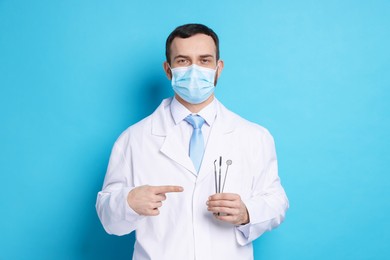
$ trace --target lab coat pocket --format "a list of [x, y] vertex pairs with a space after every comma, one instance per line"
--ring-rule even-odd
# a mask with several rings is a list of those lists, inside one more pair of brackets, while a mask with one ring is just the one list
[[239, 194], [243, 198], [247, 198], [250, 194], [250, 190], [251, 189], [247, 188], [252, 186], [250, 182], [251, 182], [250, 178], [247, 174], [243, 160], [238, 156], [230, 156], [231, 159], [226, 160], [225, 165], [223, 168], [223, 180], [221, 186], [221, 190], [225, 193], [232, 193]]

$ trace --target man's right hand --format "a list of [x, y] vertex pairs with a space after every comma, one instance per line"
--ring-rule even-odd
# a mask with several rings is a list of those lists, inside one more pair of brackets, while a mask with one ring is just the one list
[[140, 215], [149, 216], [156, 216], [160, 213], [158, 208], [162, 206], [162, 201], [166, 200], [166, 193], [175, 192], [182, 192], [183, 188], [179, 186], [152, 186], [146, 185], [144, 186], [140, 186], [135, 188], [128, 193], [127, 200], [128, 204], [134, 211]]

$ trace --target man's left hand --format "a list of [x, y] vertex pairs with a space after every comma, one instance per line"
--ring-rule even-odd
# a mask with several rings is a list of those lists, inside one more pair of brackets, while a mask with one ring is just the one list
[[212, 212], [217, 219], [230, 223], [234, 225], [241, 225], [249, 223], [249, 215], [246, 207], [241, 198], [238, 194], [228, 193], [218, 193], [209, 197], [208, 202], [207, 200], [208, 211]]

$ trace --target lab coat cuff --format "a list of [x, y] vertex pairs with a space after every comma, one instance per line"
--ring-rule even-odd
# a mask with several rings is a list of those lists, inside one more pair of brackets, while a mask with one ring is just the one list
[[251, 224], [249, 222], [248, 224], [237, 226], [235, 227], [245, 236], [243, 237], [247, 238], [249, 237], [250, 229]]
[[236, 226], [236, 234], [237, 242], [241, 245], [243, 246], [251, 242], [259, 236], [261, 234], [257, 234], [257, 232], [253, 230], [254, 225], [258, 223], [262, 222], [261, 209], [265, 209], [264, 205], [259, 205], [258, 201], [254, 201], [249, 199], [250, 200], [243, 201], [246, 206], [249, 216], [249, 223], [244, 225]]
[[251, 227], [252, 226], [251, 221], [252, 211], [252, 207], [248, 207], [249, 204], [251, 203], [243, 201], [246, 206], [248, 214], [249, 220], [250, 222], [246, 224], [236, 226], [236, 238], [239, 245], [243, 246], [247, 244], [250, 243], [250, 239]]
[[238, 226], [237, 225], [235, 230], [237, 243], [242, 246], [244, 246], [250, 243], [252, 241], [249, 239], [251, 227], [252, 226], [249, 222], [248, 224]]

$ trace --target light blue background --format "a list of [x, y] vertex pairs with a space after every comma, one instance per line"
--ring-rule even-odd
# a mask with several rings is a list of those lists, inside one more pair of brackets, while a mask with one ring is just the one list
[[99, 223], [94, 207], [96, 195], [102, 184], [111, 148], [117, 137], [125, 128], [151, 113], [164, 97], [173, 95], [162, 69], [165, 39], [176, 26], [189, 22], [206, 23], [220, 35], [221, 55], [226, 64], [215, 95], [228, 107], [243, 116], [268, 128], [275, 137], [281, 178], [291, 203], [286, 220], [279, 228], [263, 236], [255, 242], [255, 259], [390, 259], [390, 223], [388, 215], [390, 210], [390, 137], [390, 1], [325, 0], [321, 1], [187, 1], [54, 1], [50, 0], [22, 1], [0, 0], [0, 171], [1, 175], [0, 218], [0, 259], [131, 259], [133, 235], [122, 237], [108, 236]]

